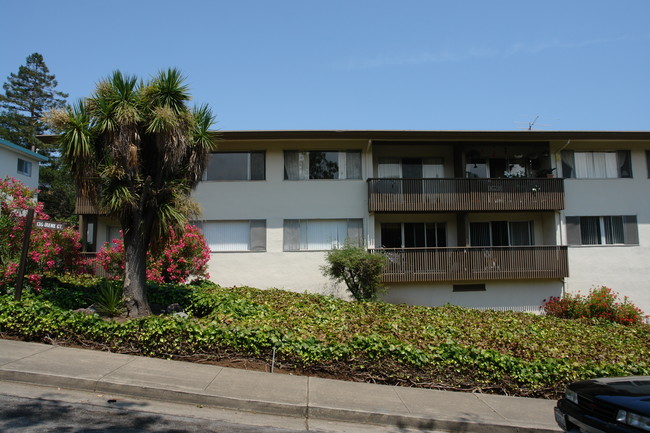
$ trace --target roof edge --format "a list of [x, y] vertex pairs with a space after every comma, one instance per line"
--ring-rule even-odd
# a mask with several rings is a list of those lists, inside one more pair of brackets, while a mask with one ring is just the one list
[[49, 158], [45, 156], [18, 145], [17, 145], [6, 140], [0, 138], [0, 145], [11, 150], [18, 152], [31, 157], [34, 159], [44, 162], [49, 160]]
[[498, 139], [517, 140], [592, 140], [650, 140], [650, 131], [496, 131], [472, 131], [394, 130], [264, 130], [234, 131], [212, 131], [213, 136], [226, 140], [285, 139], [357, 139], [380, 140], [494, 140]]

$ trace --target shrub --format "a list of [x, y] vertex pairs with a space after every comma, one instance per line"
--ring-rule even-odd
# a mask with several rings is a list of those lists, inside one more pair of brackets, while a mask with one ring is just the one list
[[546, 316], [508, 312], [483, 311], [447, 306], [437, 308], [388, 304], [381, 302], [347, 302], [337, 298], [275, 290], [259, 290], [247, 287], [222, 287], [203, 284], [190, 287], [163, 286], [166, 293], [187, 291], [190, 317], [153, 316], [121, 322], [103, 320], [97, 316], [71, 312], [41, 299], [44, 291], [26, 296], [20, 303], [7, 296], [0, 296], [0, 337], [14, 336], [36, 341], [67, 343], [117, 352], [199, 361], [218, 360], [228, 356], [249, 357], [270, 362], [274, 347], [277, 361], [287, 368], [389, 384], [493, 392], [500, 391], [513, 395], [557, 398], [568, 382], [602, 376], [648, 375], [650, 371], [648, 356], [649, 326], [639, 324], [626, 326], [601, 320], [587, 321], [568, 321]]
[[567, 293], [562, 298], [552, 297], [544, 304], [543, 308], [546, 314], [557, 317], [566, 319], [585, 318], [595, 318], [602, 319], [622, 324], [633, 324], [640, 323], [644, 320], [643, 312], [638, 308], [625, 296], [621, 302], [618, 298], [619, 295], [606, 286], [593, 289], [585, 296]]
[[104, 280], [98, 285], [96, 294], [94, 295], [95, 307], [98, 313], [103, 316], [114, 317], [120, 315], [125, 309], [122, 299], [122, 295], [123, 291], [121, 286], [115, 282], [106, 280]]
[[[0, 181], [0, 249], [0, 288], [6, 288], [15, 285], [26, 222], [27, 209], [34, 208], [34, 219], [49, 220], [50, 216], [43, 212], [43, 204], [37, 202], [35, 198], [36, 192], [15, 179], [7, 177]], [[86, 261], [81, 254], [81, 245], [79, 241], [79, 234], [72, 226], [62, 230], [41, 229], [33, 226], [31, 234], [25, 273], [25, 284], [36, 290], [40, 290], [43, 273], [78, 273], [87, 271]]]
[[381, 274], [385, 264], [385, 257], [378, 254], [373, 254], [360, 247], [347, 244], [342, 247], [329, 251], [326, 256], [327, 265], [323, 266], [321, 269], [324, 275], [338, 282], [344, 282], [355, 299], [359, 301], [366, 300], [375, 300], [382, 286], [381, 283]]
[[[148, 281], [164, 284], [169, 283], [185, 283], [191, 278], [209, 278], [207, 271], [207, 263], [210, 257], [210, 250], [200, 230], [195, 225], [187, 224], [184, 233], [180, 236], [172, 232], [166, 242], [163, 250], [157, 254], [152, 254], [151, 251], [147, 252], [147, 269], [146, 273]], [[114, 239], [112, 245], [106, 243], [98, 253], [95, 262], [102, 266], [111, 279], [123, 279], [124, 269], [124, 245], [122, 239]]]

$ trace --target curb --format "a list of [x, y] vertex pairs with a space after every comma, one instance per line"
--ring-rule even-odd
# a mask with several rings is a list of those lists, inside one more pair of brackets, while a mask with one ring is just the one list
[[113, 394], [168, 402], [192, 404], [248, 412], [256, 412], [273, 415], [341, 422], [377, 425], [426, 430], [461, 431], [471, 433], [511, 433], [516, 432], [547, 433], [558, 433], [556, 429], [508, 424], [484, 423], [466, 420], [436, 419], [414, 416], [380, 413], [349, 409], [343, 409], [290, 404], [195, 393], [169, 389], [110, 382], [103, 380], [94, 380], [39, 373], [4, 370], [0, 370], [0, 380], [99, 393]]

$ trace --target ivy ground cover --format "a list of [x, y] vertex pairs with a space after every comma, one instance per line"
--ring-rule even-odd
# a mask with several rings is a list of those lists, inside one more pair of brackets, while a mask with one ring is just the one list
[[556, 398], [570, 381], [599, 376], [650, 374], [650, 326], [641, 324], [627, 326], [596, 319], [566, 319], [511, 312], [480, 311], [449, 306], [433, 308], [389, 304], [378, 302], [349, 302], [325, 296], [248, 288], [224, 288], [204, 283], [197, 285], [159, 285], [150, 287], [150, 300], [164, 305], [177, 302], [190, 314], [188, 318], [162, 315], [127, 321], [114, 321], [72, 312], [71, 295], [83, 307], [86, 288], [72, 285], [63, 289], [60, 285], [14, 303], [10, 296], [0, 297], [0, 337], [22, 338], [33, 341], [53, 341], [110, 351], [201, 362], [218, 362], [231, 357], [245, 358], [269, 364], [275, 347], [276, 367], [293, 372], [360, 381], [453, 390], [490, 392], [511, 395]]

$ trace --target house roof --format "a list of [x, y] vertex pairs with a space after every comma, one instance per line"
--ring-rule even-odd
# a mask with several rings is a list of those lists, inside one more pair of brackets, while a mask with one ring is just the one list
[[10, 142], [6, 140], [0, 138], [0, 148], [5, 148], [13, 151], [17, 153], [21, 154], [34, 160], [41, 161], [43, 162], [48, 160], [48, 157], [39, 154], [23, 147]]

